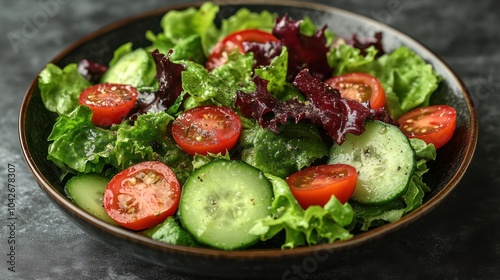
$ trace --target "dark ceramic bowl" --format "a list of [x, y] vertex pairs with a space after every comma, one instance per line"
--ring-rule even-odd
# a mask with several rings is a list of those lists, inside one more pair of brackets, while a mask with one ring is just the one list
[[[433, 65], [436, 70], [445, 79], [433, 97], [432, 104], [449, 104], [456, 108], [458, 113], [457, 127], [455, 134], [449, 143], [439, 150], [437, 160], [430, 165], [431, 169], [424, 179], [433, 190], [426, 196], [423, 206], [394, 223], [385, 225], [356, 236], [350, 240], [329, 244], [285, 250], [275, 249], [257, 249], [237, 251], [223, 251], [205, 248], [191, 248], [171, 245], [155, 241], [131, 231], [104, 223], [76, 206], [64, 196], [63, 185], [59, 179], [59, 169], [47, 160], [48, 136], [55, 121], [56, 115], [44, 109], [35, 78], [25, 96], [20, 113], [19, 126], [21, 147], [26, 161], [38, 183], [54, 203], [80, 227], [93, 237], [117, 249], [131, 254], [139, 258], [174, 270], [205, 275], [214, 275], [230, 277], [258, 277], [263, 275], [274, 277], [290, 274], [293, 264], [318, 270], [344, 265], [350, 258], [359, 257], [372, 245], [390, 237], [390, 233], [408, 225], [434, 208], [456, 187], [471, 161], [476, 144], [478, 130], [476, 113], [469, 94], [460, 80], [446, 64], [430, 51], [410, 37], [387, 26], [361, 16], [335, 8], [310, 3], [272, 0], [251, 1], [238, 1], [231, 5], [223, 4], [220, 14], [227, 16], [243, 6], [255, 11], [266, 9], [282, 15], [287, 13], [294, 19], [300, 19], [307, 15], [319, 25], [326, 24], [340, 36], [349, 36], [356, 32], [361, 36], [372, 36], [375, 31], [383, 31], [385, 49], [391, 50], [400, 45], [406, 45]], [[169, 9], [183, 9], [188, 6], [177, 6], [154, 11], [115, 23], [83, 38], [68, 48], [51, 61], [61, 67], [84, 58], [104, 63], [110, 60], [115, 49], [126, 41], [132, 41], [136, 47], [149, 45], [144, 36], [146, 30], [160, 31], [160, 19]]]

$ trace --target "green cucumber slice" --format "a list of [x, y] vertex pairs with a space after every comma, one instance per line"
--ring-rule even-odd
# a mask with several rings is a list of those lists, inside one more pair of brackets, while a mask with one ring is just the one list
[[258, 241], [259, 236], [248, 233], [257, 220], [269, 216], [273, 196], [271, 184], [261, 171], [241, 161], [217, 159], [201, 167], [193, 172], [187, 180], [183, 188], [179, 208], [180, 220], [185, 229], [200, 243], [219, 249], [230, 250], [247, 247]]
[[402, 133], [398, 127], [377, 121], [367, 121], [365, 124], [365, 130], [361, 135], [357, 136], [349, 134], [342, 145], [336, 145], [332, 148], [329, 163], [342, 163], [351, 165], [357, 169], [358, 175], [358, 179], [356, 187], [351, 199], [356, 202], [368, 204], [383, 204], [391, 201], [403, 195], [407, 190], [409, 182], [415, 166], [415, 159], [414, 152], [407, 137]]
[[117, 225], [117, 224], [106, 212], [103, 205], [103, 198], [105, 190], [110, 179], [101, 175], [92, 173], [80, 174], [69, 179], [65, 186], [65, 191], [68, 198], [81, 208], [97, 218], [110, 224]]

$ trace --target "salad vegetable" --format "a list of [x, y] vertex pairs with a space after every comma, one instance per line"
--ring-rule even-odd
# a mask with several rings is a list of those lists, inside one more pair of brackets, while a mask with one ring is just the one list
[[265, 245], [286, 248], [350, 239], [356, 233], [397, 220], [420, 206], [429, 187], [423, 181], [428, 161], [436, 158], [436, 150], [449, 140], [454, 131], [456, 115], [449, 106], [428, 106], [430, 96], [436, 89], [441, 79], [429, 64], [405, 46], [389, 51], [383, 50], [382, 33], [361, 41], [355, 33], [351, 38], [341, 38], [325, 26], [318, 28], [310, 18], [295, 20], [288, 16], [242, 9], [216, 25], [215, 20], [220, 7], [207, 1], [198, 8], [170, 11], [160, 20], [163, 31], [158, 34], [148, 31], [145, 36], [151, 43], [149, 47], [136, 48], [128, 41], [117, 49], [110, 62], [82, 60], [60, 68], [50, 63], [40, 74], [39, 86], [46, 109], [57, 113], [58, 117], [49, 138], [48, 158], [62, 170], [62, 176], [72, 176], [66, 187], [67, 196], [85, 210], [99, 218], [144, 234], [156, 240], [186, 246], [205, 246], [226, 250]]

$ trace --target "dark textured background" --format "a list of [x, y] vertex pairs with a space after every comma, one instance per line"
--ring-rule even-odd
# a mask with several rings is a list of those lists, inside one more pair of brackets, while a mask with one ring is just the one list
[[[498, 125], [500, 98], [500, 3], [494, 0], [469, 1], [405, 0], [360, 1], [326, 1], [315, 1], [325, 3], [370, 17], [392, 26], [415, 38], [444, 59], [464, 81], [475, 101], [479, 118], [479, 142], [473, 162], [457, 189], [435, 210], [409, 227], [391, 235], [378, 252], [371, 254], [366, 258], [353, 261], [350, 265], [310, 276], [311, 279], [500, 279], [500, 215], [499, 144], [500, 134]], [[18, 112], [24, 93], [33, 79], [49, 60], [77, 39], [105, 25], [131, 15], [172, 4], [179, 4], [187, 1], [118, 0], [104, 1], [41, 0], [37, 1], [19, 0], [15, 1], [2, 1], [0, 12], [0, 178], [2, 182], [0, 204], [1, 233], [0, 244], [0, 279], [206, 279], [188, 275], [175, 273], [136, 259], [124, 253], [117, 252], [86, 235], [55, 208], [36, 184], [22, 158], [18, 142], [17, 129]], [[7, 271], [7, 199], [6, 195], [7, 167], [8, 163], [16, 165], [16, 213], [18, 217], [16, 232], [16, 273]], [[31, 30], [24, 27], [37, 20], [38, 24]], [[24, 40], [13, 42], [15, 35], [24, 35]], [[57, 4], [45, 10], [47, 3]]]

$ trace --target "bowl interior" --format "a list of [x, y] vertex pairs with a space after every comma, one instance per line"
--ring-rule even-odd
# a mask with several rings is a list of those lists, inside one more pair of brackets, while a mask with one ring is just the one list
[[[443, 79], [438, 91], [432, 96], [431, 104], [449, 104], [456, 108], [458, 115], [456, 132], [450, 142], [438, 151], [438, 159], [430, 164], [430, 171], [424, 178], [432, 190], [426, 197], [424, 206], [398, 221], [356, 236], [351, 240], [327, 245], [327, 249], [343, 251], [388, 233], [414, 220], [434, 207], [456, 186], [466, 169], [472, 157], [477, 140], [477, 119], [469, 94], [461, 82], [445, 63], [419, 43], [398, 31], [363, 17], [337, 9], [304, 2], [251, 2], [238, 1], [230, 5], [223, 5], [220, 12], [221, 17], [230, 15], [243, 6], [255, 11], [270, 10], [281, 15], [287, 14], [293, 19], [299, 19], [307, 15], [319, 26], [325, 24], [338, 35], [349, 37], [356, 33], [362, 36], [371, 36], [374, 32], [382, 31], [384, 35], [384, 47], [389, 51], [400, 45], [406, 45], [432, 64]], [[60, 170], [47, 159], [48, 142], [46, 141], [57, 116], [44, 108], [35, 78], [26, 95], [22, 105], [19, 122], [20, 140], [25, 158], [40, 186], [59, 207], [79, 225], [95, 237], [120, 249], [125, 249], [142, 258], [156, 254], [163, 256], [181, 255], [192, 259], [201, 258], [205, 260], [195, 272], [208, 273], [207, 260], [245, 260], [247, 268], [236, 267], [232, 270], [239, 273], [245, 270], [257, 271], [255, 260], [261, 269], [272, 269], [284, 264], [289, 265], [295, 257], [304, 258], [320, 248], [314, 246], [285, 252], [278, 249], [265, 249], [242, 252], [225, 252], [200, 248], [192, 249], [155, 242], [127, 230], [106, 225], [72, 204], [64, 195], [64, 183], [60, 179]], [[112, 58], [113, 52], [117, 47], [129, 41], [133, 42], [135, 48], [149, 45], [143, 34], [149, 29], [156, 33], [161, 32], [160, 21], [164, 13], [171, 8], [165, 8], [115, 23], [83, 38], [58, 55], [52, 62], [61, 67], [85, 58], [105, 64]], [[174, 264], [169, 261], [155, 262], [179, 270], [193, 272], [191, 268], [184, 267], [178, 261]], [[272, 263], [260, 261], [267, 258], [281, 259]], [[96, 232], [104, 232], [103, 237], [95, 236]], [[211, 274], [219, 274], [212, 267]], [[231, 272], [225, 269], [226, 276]], [[184, 8], [188, 6], [179, 6], [174, 8]]]

